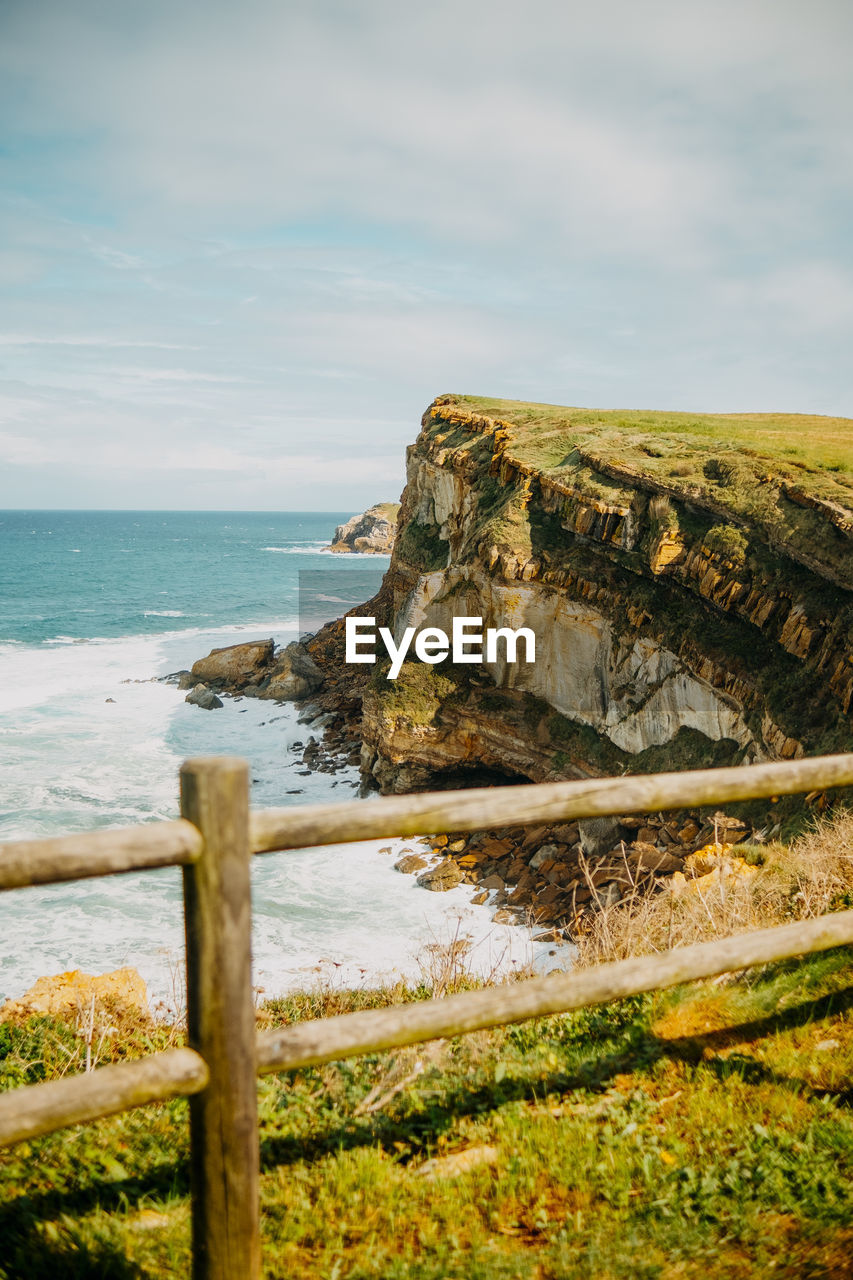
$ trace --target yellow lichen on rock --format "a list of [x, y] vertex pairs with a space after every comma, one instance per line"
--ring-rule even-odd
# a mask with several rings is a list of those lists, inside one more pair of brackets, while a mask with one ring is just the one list
[[40, 978], [20, 999], [7, 1001], [0, 1009], [0, 1020], [38, 1015], [53, 1015], [71, 1012], [87, 1012], [94, 998], [97, 1005], [106, 1002], [124, 1009], [147, 1012], [148, 1001], [146, 984], [136, 969], [129, 966], [101, 975], [90, 975], [79, 970], [67, 971], [58, 975]]
[[680, 531], [662, 530], [656, 539], [650, 552], [650, 568], [652, 573], [658, 574], [670, 566], [683, 560], [686, 550], [686, 542]]
[[732, 846], [724, 843], [711, 843], [696, 851], [684, 860], [684, 873], [676, 871], [669, 881], [671, 892], [676, 895], [687, 893], [702, 894], [719, 886], [730, 888], [746, 883], [757, 873], [757, 868], [731, 853]]

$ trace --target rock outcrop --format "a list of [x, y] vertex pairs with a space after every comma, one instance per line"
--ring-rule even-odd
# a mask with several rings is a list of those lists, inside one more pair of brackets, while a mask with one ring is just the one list
[[208, 656], [198, 660], [192, 665], [191, 672], [196, 680], [219, 688], [240, 689], [252, 684], [258, 684], [268, 675], [274, 659], [274, 641], [271, 639], [238, 644], [212, 650]]
[[106, 1005], [120, 1010], [148, 1012], [147, 985], [134, 967], [125, 967], [102, 975], [92, 975], [76, 970], [49, 977], [41, 977], [20, 999], [7, 1001], [0, 1009], [0, 1020], [19, 1019], [39, 1015], [58, 1015], [72, 1013], [84, 1018], [88, 1015], [94, 1000], [96, 1006]]
[[222, 705], [215, 693], [222, 692], [278, 701], [295, 701], [307, 697], [320, 687], [324, 676], [303, 643], [295, 641], [276, 651], [273, 639], [261, 641], [249, 642], [212, 650], [207, 657], [197, 660], [189, 673], [181, 672], [178, 678], [179, 687], [190, 687], [187, 701], [208, 709]]
[[287, 701], [300, 700], [310, 695], [321, 685], [323, 677], [321, 672], [303, 644], [299, 642], [291, 642], [277, 656], [268, 680], [258, 691], [258, 697]]
[[326, 550], [339, 553], [392, 554], [400, 505], [393, 503], [376, 504], [363, 513], [354, 516], [344, 524], [336, 528], [331, 545]]
[[437, 626], [449, 632], [453, 616], [481, 617], [485, 626], [533, 629], [538, 644], [535, 664], [495, 662], [465, 668], [407, 662], [395, 682], [380, 667], [340, 669], [340, 625], [324, 629], [308, 646], [344, 704], [362, 700], [363, 771], [384, 791], [403, 791], [484, 776], [542, 779], [794, 757], [853, 746], [853, 486], [835, 474], [811, 482], [834, 496], [811, 498], [789, 484], [784, 467], [752, 451], [677, 439], [679, 462], [666, 473], [636, 461], [636, 454], [654, 460], [669, 447], [666, 435], [587, 434], [580, 442], [571, 433], [571, 410], [553, 410], [556, 428], [532, 430], [528, 420], [547, 406], [502, 406], [502, 416], [476, 411], [459, 398], [439, 397], [424, 414], [421, 433], [408, 452], [407, 478], [392, 561], [378, 597], [364, 608], [400, 636], [406, 627]]

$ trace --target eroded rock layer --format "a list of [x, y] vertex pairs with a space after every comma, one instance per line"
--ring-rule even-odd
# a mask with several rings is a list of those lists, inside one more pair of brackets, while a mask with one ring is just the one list
[[451, 628], [453, 616], [481, 617], [486, 627], [532, 628], [538, 641], [535, 663], [496, 661], [472, 669], [407, 662], [395, 682], [377, 665], [363, 692], [363, 767], [385, 791], [457, 781], [472, 769], [535, 780], [607, 772], [794, 757], [853, 746], [853, 486], [843, 471], [804, 471], [755, 449], [675, 434], [620, 431], [573, 423], [573, 409], [537, 417], [509, 404], [501, 417], [453, 397], [440, 397], [428, 408], [407, 459], [407, 481], [390, 570], [373, 609], [400, 636], [407, 626]]

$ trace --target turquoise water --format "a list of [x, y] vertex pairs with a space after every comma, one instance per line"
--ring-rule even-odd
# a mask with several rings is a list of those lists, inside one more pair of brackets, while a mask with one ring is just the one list
[[[300, 743], [310, 736], [292, 705], [229, 699], [220, 711], [206, 712], [185, 703], [184, 694], [158, 677], [186, 667], [215, 646], [271, 636], [282, 645], [298, 634], [298, 570], [367, 574], [378, 585], [387, 562], [384, 557], [336, 556], [323, 551], [336, 525], [351, 513], [4, 512], [0, 522], [0, 841], [172, 818], [178, 811], [177, 780], [181, 761], [191, 755], [240, 754], [251, 762], [252, 803], [259, 807], [353, 798], [358, 784], [357, 770], [303, 777]], [[387, 841], [257, 858], [253, 867], [255, 972], [258, 985], [271, 993], [318, 979], [359, 982], [414, 970], [426, 947], [461, 928], [474, 931], [482, 970], [528, 958], [526, 931], [491, 925], [488, 907], [470, 907], [466, 889], [440, 895], [425, 892], [394, 871]], [[0, 998], [21, 994], [39, 976], [78, 967], [94, 973], [134, 963], [155, 999], [173, 1004], [180, 985], [182, 926], [179, 874], [167, 871], [0, 894]]]
[[[6, 512], [0, 512], [0, 642], [39, 642], [174, 633], [201, 626], [234, 626], [296, 617], [297, 568], [321, 568], [328, 559], [320, 553], [345, 513]], [[344, 569], [350, 557], [339, 558], [335, 568]]]

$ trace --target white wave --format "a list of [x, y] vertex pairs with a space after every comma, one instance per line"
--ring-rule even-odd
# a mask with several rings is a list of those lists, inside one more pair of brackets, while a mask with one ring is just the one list
[[319, 553], [332, 556], [336, 559], [356, 559], [367, 565], [385, 560], [390, 563], [390, 555], [382, 553], [343, 552], [331, 551], [328, 547], [324, 547]]
[[175, 610], [144, 610], [144, 616], [167, 617], [182, 617], [186, 616], [183, 611]]
[[248, 636], [260, 639], [272, 638], [281, 645], [298, 634], [298, 618], [290, 618], [243, 622], [224, 628], [197, 626], [171, 631], [115, 637], [82, 638], [61, 635], [36, 645], [11, 645], [4, 656], [4, 679], [0, 688], [0, 716], [51, 707], [57, 714], [60, 708], [76, 708], [85, 715], [94, 701], [102, 704], [107, 697], [114, 697], [124, 681], [148, 681], [188, 666], [212, 648], [239, 642]]
[[262, 551], [285, 554], [316, 554], [321, 551], [327, 544], [323, 541], [317, 541], [302, 545], [292, 545], [284, 547], [272, 546], [262, 547]]
[[[27, 838], [170, 818], [178, 813], [178, 772], [181, 760], [194, 755], [236, 754], [250, 761], [253, 807], [351, 799], [359, 776], [354, 768], [331, 775], [305, 772], [295, 741], [305, 741], [310, 731], [296, 721], [297, 710], [251, 699], [225, 699], [225, 708], [210, 713], [185, 703], [185, 694], [155, 678], [183, 667], [212, 648], [237, 641], [249, 632], [282, 640], [296, 629], [294, 618], [215, 629], [192, 628], [153, 636], [141, 635], [77, 644], [0, 646], [5, 678], [0, 691], [0, 770], [3, 776], [5, 817], [0, 816], [0, 839]], [[528, 929], [494, 925], [488, 905], [472, 906], [470, 887], [433, 895], [393, 869], [395, 859], [415, 842], [398, 840], [267, 855], [253, 860], [255, 982], [270, 995], [323, 982], [370, 985], [399, 975], [416, 978], [433, 945], [449, 942], [457, 932], [470, 936], [471, 965], [479, 973], [505, 972], [531, 961], [553, 968], [571, 952], [548, 956], [549, 946], [533, 943]], [[74, 968], [100, 973], [130, 963], [142, 973], [154, 1000], [172, 1004], [182, 984], [183, 930], [180, 875], [171, 870], [0, 894], [0, 927], [5, 943], [0, 956], [0, 997], [21, 995], [38, 977]]]
[[[494, 924], [489, 907], [470, 903], [471, 886], [436, 895], [420, 888], [413, 877], [395, 872], [393, 864], [405, 851], [420, 848], [417, 840], [400, 840], [344, 845], [260, 856], [253, 863], [253, 963], [255, 984], [266, 997], [320, 985], [361, 986], [429, 976], [435, 954], [458, 938], [466, 941], [469, 970], [483, 977], [497, 977], [530, 965], [542, 971], [570, 965], [574, 949], [533, 942], [528, 929]], [[6, 948], [0, 963], [0, 996], [19, 996], [39, 977], [75, 968], [98, 973], [131, 963], [144, 976], [152, 1002], [174, 1006], [183, 987], [183, 915], [179, 874], [170, 870], [31, 890], [18, 894], [15, 911], [0, 909]], [[331, 790], [328, 779], [318, 778], [319, 790], [328, 798]]]

